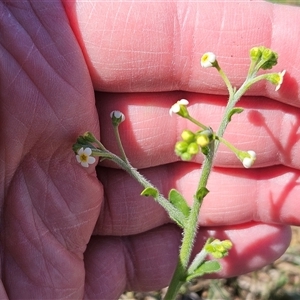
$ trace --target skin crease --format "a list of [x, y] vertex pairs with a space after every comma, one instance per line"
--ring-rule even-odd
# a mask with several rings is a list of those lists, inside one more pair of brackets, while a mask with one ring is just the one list
[[108, 117], [112, 109], [125, 112], [126, 118], [120, 129], [130, 161], [166, 194], [171, 187], [179, 189], [190, 201], [197, 181], [201, 157], [188, 164], [179, 162], [172, 151], [183, 127], [194, 127], [176, 116], [170, 117], [167, 110], [179, 99], [186, 98], [190, 101], [191, 114], [216, 130], [227, 98], [224, 86], [215, 69], [202, 69], [199, 65], [200, 56], [207, 51], [215, 52], [221, 65], [234, 85], [239, 86], [245, 77], [249, 63], [248, 52], [251, 47], [261, 45], [271, 48], [279, 53], [279, 62], [274, 71], [287, 70], [283, 84], [277, 93], [273, 84], [264, 82], [254, 86], [239, 104], [246, 109], [241, 115], [234, 116], [225, 137], [243, 150], [256, 150], [258, 158], [253, 169], [245, 170], [237, 159], [225, 147], [221, 147], [208, 187], [210, 191], [199, 217], [200, 229], [194, 252], [200, 249], [206, 237], [230, 238], [234, 244], [231, 254], [222, 261], [223, 270], [215, 276], [228, 277], [255, 270], [275, 260], [286, 250], [290, 239], [289, 225], [299, 225], [298, 203], [300, 166], [298, 157], [300, 108], [299, 89], [299, 8], [273, 5], [265, 2], [240, 1], [200, 2], [117, 2], [1, 1], [0, 104], [1, 133], [0, 164], [1, 204], [1, 275], [0, 298], [61, 299], [116, 299], [125, 290], [154, 290], [167, 285], [175, 268], [181, 235], [177, 227], [169, 221], [165, 212], [151, 199], [139, 197], [140, 187], [122, 171], [108, 165], [81, 167], [70, 150], [77, 136], [87, 130], [94, 132], [110, 150], [116, 149]]

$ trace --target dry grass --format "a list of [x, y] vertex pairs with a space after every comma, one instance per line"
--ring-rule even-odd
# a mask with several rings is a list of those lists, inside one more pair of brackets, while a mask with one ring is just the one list
[[[260, 270], [233, 278], [216, 280], [197, 280], [186, 286], [182, 290], [182, 294], [178, 296], [177, 300], [205, 300], [203, 299], [212, 300], [300, 300], [300, 227], [293, 227], [293, 237], [289, 247], [284, 255], [272, 264], [265, 267]], [[123, 294], [119, 300], [159, 300], [165, 292], [165, 288], [164, 290], [145, 293], [128, 292]]]

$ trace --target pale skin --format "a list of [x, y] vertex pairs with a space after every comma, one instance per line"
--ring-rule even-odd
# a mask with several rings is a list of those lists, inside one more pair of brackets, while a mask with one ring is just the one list
[[121, 170], [105, 166], [84, 168], [78, 164], [70, 148], [78, 136], [88, 130], [96, 134], [109, 149], [117, 151], [110, 124], [109, 113], [116, 108], [127, 116], [120, 129], [129, 160], [166, 194], [174, 186], [191, 201], [198, 179], [201, 156], [193, 163], [180, 163], [172, 151], [181, 131], [190, 124], [176, 116], [170, 117], [168, 112], [171, 105], [183, 97], [190, 101], [191, 114], [205, 124], [217, 129], [226, 100], [226, 90], [215, 69], [201, 69], [198, 61], [204, 52], [213, 51], [234, 85], [241, 85], [248, 68], [248, 50], [253, 46], [264, 45], [280, 53], [276, 71], [287, 70], [284, 83], [277, 93], [272, 83], [258, 83], [238, 105], [246, 108], [243, 114], [234, 117], [224, 136], [242, 150], [254, 150], [257, 154], [256, 168], [246, 170], [231, 152], [222, 146], [208, 185], [210, 192], [205, 201], [199, 219], [201, 225], [194, 251], [200, 250], [205, 237], [212, 235], [222, 239], [229, 238], [234, 246], [217, 277], [235, 276], [261, 267], [275, 260], [287, 249], [290, 239], [289, 225], [300, 225], [299, 202], [300, 177], [299, 140], [300, 107], [299, 90], [299, 8], [276, 6], [265, 2], [225, 1], [209, 4], [204, 2], [152, 3], [90, 2], [28, 1], [1, 1], [0, 99], [1, 127], [0, 169], [1, 199], [1, 276], [0, 298], [27, 298], [116, 299], [125, 290], [155, 290], [167, 285], [175, 268], [181, 235], [180, 230], [170, 222], [165, 212], [151, 199], [140, 197], [141, 188]]

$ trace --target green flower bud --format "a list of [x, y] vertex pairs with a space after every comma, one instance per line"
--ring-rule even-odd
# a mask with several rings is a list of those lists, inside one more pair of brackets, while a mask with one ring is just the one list
[[205, 250], [209, 253], [216, 251], [215, 250], [215, 249], [214, 245], [210, 244], [209, 244], [205, 246]]
[[259, 61], [262, 55], [262, 52], [261, 47], [252, 47], [254, 48], [250, 49], [250, 56], [251, 60], [256, 62]]
[[186, 152], [181, 154], [181, 159], [184, 161], [190, 161], [192, 159], [192, 155], [190, 153]]
[[192, 143], [190, 142], [194, 141], [195, 135], [192, 131], [188, 130], [184, 130], [181, 135], [182, 139], [188, 143]]
[[196, 135], [196, 143], [201, 147], [205, 147], [209, 145], [209, 144], [213, 139], [213, 133], [211, 129], [207, 129], [200, 132]]
[[90, 132], [85, 132], [83, 135], [83, 139], [84, 137], [85, 141], [93, 143], [94, 142], [96, 142], [96, 139], [94, 135]]
[[267, 75], [266, 79], [272, 83], [272, 84], [276, 85], [275, 91], [279, 90], [279, 88], [280, 88], [283, 81], [283, 78], [286, 72], [286, 70], [281, 71], [283, 72], [276, 73], [272, 73]]
[[205, 250], [209, 253], [216, 258], [222, 258], [228, 255], [229, 250], [232, 248], [232, 244], [230, 240], [228, 240], [220, 241], [219, 239], [215, 239], [210, 243], [206, 245], [205, 246]]
[[221, 242], [223, 243], [222, 244], [226, 250], [230, 250], [231, 249], [233, 245], [231, 241], [229, 240], [225, 240]]
[[267, 48], [263, 51], [262, 55], [262, 59], [266, 61], [264, 64], [262, 64], [261, 68], [265, 70], [268, 69], [270, 69], [277, 64], [278, 56], [278, 54], [270, 49], [267, 49]]
[[207, 146], [210, 142], [209, 138], [205, 135], [200, 135], [196, 138], [196, 142], [200, 147], [204, 147]]
[[222, 244], [222, 243], [215, 245], [215, 251], [222, 252], [222, 254], [225, 250], [226, 252], [226, 250]]
[[190, 143], [187, 149], [187, 152], [192, 155], [194, 155], [198, 153], [199, 151], [199, 145], [198, 147], [197, 143], [193, 142], [194, 143]]
[[78, 154], [77, 153], [79, 150], [80, 149], [82, 148], [82, 145], [78, 144], [73, 144], [72, 149], [74, 152], [74, 153]]
[[182, 153], [186, 152], [189, 145], [187, 142], [183, 141], [178, 141], [175, 145], [175, 152], [179, 157]]
[[273, 56], [274, 54], [274, 53], [271, 49], [267, 48], [265, 48], [262, 53], [262, 59], [266, 61], [270, 60]]
[[223, 258], [225, 256], [221, 253], [223, 252], [216, 251], [215, 252], [211, 252], [211, 255], [216, 258], [219, 259]]
[[79, 144], [84, 145], [86, 144], [86, 138], [85, 140], [84, 136], [78, 136], [77, 141], [75, 141]]

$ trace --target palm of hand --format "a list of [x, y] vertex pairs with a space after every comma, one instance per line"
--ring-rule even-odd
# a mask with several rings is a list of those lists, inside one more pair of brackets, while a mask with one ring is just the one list
[[[62, 7], [46, 10], [40, 9], [38, 17], [34, 14], [31, 7], [23, 3], [26, 14], [21, 14], [18, 7], [9, 7], [14, 18], [2, 19], [5, 34], [3, 42], [7, 47], [3, 58], [1, 90], [1, 121], [6, 126], [1, 128], [1, 137], [4, 142], [1, 152], [1, 175], [2, 201], [1, 230], [2, 278], [1, 299], [7, 295], [12, 298], [81, 298], [94, 288], [94, 276], [103, 298], [116, 298], [129, 283], [122, 274], [126, 274], [126, 250], [123, 245], [134, 245], [135, 241], [143, 240], [143, 244], [138, 242], [133, 253], [138, 252], [136, 258], [138, 262], [143, 257], [138, 245], [151, 247], [155, 241], [162, 242], [168, 235], [170, 240], [178, 249], [179, 231], [172, 225], [157, 230], [161, 233], [158, 238], [153, 232], [146, 237], [142, 235], [136, 238], [122, 239], [112, 237], [94, 238], [92, 236], [104, 200], [102, 186], [93, 167], [86, 169], [77, 164], [71, 148], [78, 135], [88, 129], [99, 135], [99, 124], [94, 97], [94, 92], [88, 71], [80, 49], [69, 26]], [[167, 285], [166, 274], [171, 274], [172, 267], [176, 260], [176, 252], [166, 256], [174, 263], [167, 267], [162, 267], [161, 275], [155, 278], [157, 283]], [[154, 255], [152, 260], [137, 264], [142, 269], [152, 266], [156, 259]], [[46, 24], [50, 13], [52, 19], [60, 20], [55, 24]], [[135, 284], [148, 288], [142, 277], [140, 282], [135, 280]], [[115, 217], [111, 216], [112, 224]]]
[[[0, 298], [4, 298], [6, 292], [11, 298], [42, 298], [46, 296], [50, 298], [80, 298], [93, 295], [103, 298], [116, 298], [126, 287], [130, 289], [150, 289], [166, 285], [175, 265], [180, 236], [180, 232], [172, 225], [159, 226], [168, 221], [162, 210], [147, 203], [143, 211], [145, 215], [138, 212], [143, 209], [139, 198], [131, 208], [128, 218], [135, 214], [146, 222], [148, 228], [133, 229], [134, 218], [123, 228], [116, 230], [115, 224], [125, 224], [109, 210], [114, 204], [111, 198], [105, 199], [103, 189], [93, 168], [84, 169], [77, 165], [73, 154], [70, 150], [78, 135], [87, 130], [99, 135], [98, 115], [94, 103], [94, 92], [89, 73], [77, 42], [68, 23], [62, 7], [44, 9], [43, 4], [36, 3], [34, 8], [40, 10], [38, 15], [24, 2], [22, 7], [10, 6], [11, 18], [3, 3], [5, 17], [0, 21], [4, 33], [1, 38], [4, 46], [1, 70], [1, 121], [5, 126], [1, 128], [1, 161], [1, 219], [2, 293]], [[256, 265], [261, 265], [277, 256], [288, 243], [288, 229], [284, 227], [257, 227], [266, 229], [270, 243], [280, 239], [280, 247]], [[253, 242], [253, 248], [245, 249], [230, 257], [232, 269], [237, 256], [261, 254]], [[104, 220], [113, 225], [110, 232], [98, 219], [101, 213], [109, 215]], [[215, 225], [226, 225], [227, 219], [219, 213]], [[107, 103], [107, 108], [98, 108], [100, 115], [109, 113], [111, 103]], [[116, 237], [91, 237], [93, 233], [116, 235]], [[120, 208], [119, 216], [127, 210], [121, 199], [118, 204]], [[188, 166], [183, 175], [194, 172], [195, 166]], [[106, 173], [99, 169], [98, 176], [105, 182]], [[137, 194], [130, 185], [127, 198]], [[157, 227], [152, 231], [129, 237], [125, 234], [136, 234]], [[246, 241], [237, 233], [237, 240], [247, 245]], [[166, 174], [174, 173], [172, 167], [168, 165]], [[155, 178], [156, 171], [149, 169], [150, 177]], [[48, 23], [50, 14], [52, 21], [57, 20], [56, 25]], [[231, 224], [241, 223], [241, 219], [231, 220]], [[225, 170], [224, 178], [234, 172]], [[230, 267], [225, 274], [234, 274]], [[117, 171], [111, 169], [110, 176], [115, 175]], [[125, 189], [127, 179], [121, 179]], [[20, 13], [25, 7], [29, 14]], [[245, 271], [252, 267], [245, 264]], [[277, 216], [270, 220], [278, 222]], [[123, 176], [117, 173], [118, 181]], [[250, 177], [256, 177], [254, 170]], [[214, 209], [212, 204], [208, 209]]]
[[[98, 122], [93, 102], [93, 89], [81, 53], [71, 33], [67, 28], [66, 19], [58, 13], [57, 17], [61, 20], [55, 27], [40, 26], [38, 19], [24, 20], [23, 15], [18, 15], [18, 8], [11, 8], [17, 19], [4, 20], [8, 35], [5, 37], [8, 47], [5, 53], [6, 69], [2, 70], [4, 74], [1, 87], [2, 99], [2, 121], [5, 126], [0, 133], [5, 146], [1, 148], [2, 156], [6, 161], [1, 160], [1, 180], [4, 193], [2, 197], [2, 245], [4, 284], [10, 296], [30, 298], [34, 295], [47, 295], [51, 298], [65, 297], [72, 294], [75, 299], [83, 292], [84, 272], [83, 253], [89, 240], [99, 213], [102, 196], [101, 186], [94, 175], [75, 167], [72, 161], [74, 158], [70, 152], [72, 141], [85, 124], [98, 132]], [[65, 35], [60, 36], [57, 27], [66, 29]], [[9, 26], [16, 26], [16, 31], [9, 30]], [[35, 34], [38, 27], [42, 30], [41, 34]], [[41, 47], [43, 43], [49, 44], [46, 48]]]

